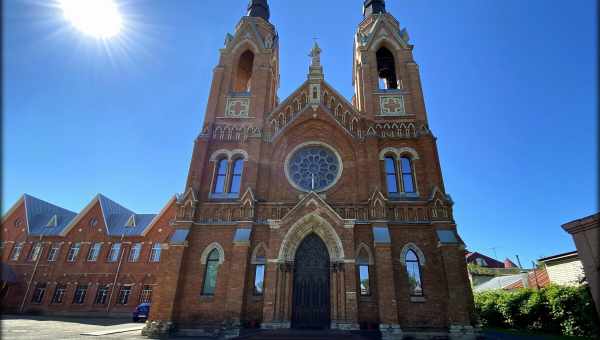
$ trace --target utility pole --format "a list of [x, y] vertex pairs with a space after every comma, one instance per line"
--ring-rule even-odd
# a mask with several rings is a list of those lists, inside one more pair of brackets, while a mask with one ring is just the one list
[[519, 268], [522, 269], [522, 266], [518, 255], [519, 254], [515, 255], [518, 263]]
[[[41, 231], [40, 236], [39, 242], [41, 248], [36, 260], [32, 273], [32, 274], [27, 285], [26, 291], [21, 304], [19, 310], [22, 314], [27, 299], [30, 288], [35, 276], [39, 262], [40, 262], [43, 252], [44, 249], [42, 241], [45, 229], [48, 227], [44, 226]], [[33, 249], [29, 251], [33, 251], [35, 249]], [[34, 247], [36, 246], [34, 243]]]
[[109, 313], [111, 303], [113, 294], [114, 294], [114, 290], [118, 279], [125, 249], [123, 241], [125, 236], [126, 230], [124, 230], [121, 236], [120, 241], [120, 249], [119, 260], [113, 283], [111, 287], [111, 292], [109, 296], [109, 300], [107, 306], [106, 312]]

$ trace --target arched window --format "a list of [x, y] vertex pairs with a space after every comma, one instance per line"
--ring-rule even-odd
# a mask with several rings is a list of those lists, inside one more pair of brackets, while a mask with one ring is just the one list
[[216, 174], [214, 187], [213, 192], [216, 193], [224, 193], [225, 191], [225, 187], [227, 172], [227, 162], [228, 162], [226, 158], [222, 158], [224, 159], [219, 160], [217, 164]]
[[415, 189], [413, 175], [412, 166], [410, 158], [406, 157], [401, 157], [401, 175], [402, 181], [403, 191], [407, 193], [414, 193]]
[[254, 58], [254, 54], [250, 50], [246, 50], [240, 57], [238, 65], [236, 77], [234, 85], [234, 92], [250, 92], [251, 88], [251, 80], [253, 68]]
[[410, 248], [406, 253], [405, 259], [405, 263], [409, 281], [409, 286], [411, 296], [422, 296], [423, 294], [421, 275], [420, 264], [419, 259], [416, 253]]
[[379, 81], [379, 89], [397, 89], [398, 85], [395, 66], [395, 60], [393, 55], [386, 47], [381, 47], [376, 53], [377, 65], [377, 69]]
[[254, 285], [253, 294], [256, 296], [262, 296], [264, 293], [264, 283], [265, 273], [266, 255], [265, 250], [262, 244], [259, 244], [255, 249], [252, 258], [252, 263], [254, 266]]
[[369, 255], [366, 249], [360, 248], [358, 252], [357, 262], [358, 270], [359, 281], [360, 293], [361, 296], [367, 296], [371, 295], [371, 287], [369, 265], [371, 264]]
[[229, 192], [232, 193], [238, 194], [240, 193], [241, 181], [243, 170], [244, 160], [241, 158], [239, 158], [234, 161], [232, 174], [230, 188]]
[[390, 156], [385, 156], [384, 160], [385, 164], [386, 181], [388, 193], [393, 194], [398, 193], [399, 191], [397, 178], [396, 164], [394, 157]]
[[216, 285], [218, 270], [220, 259], [220, 255], [218, 249], [214, 248], [209, 254], [206, 260], [205, 267], [205, 273], [203, 283], [202, 295], [214, 295]]

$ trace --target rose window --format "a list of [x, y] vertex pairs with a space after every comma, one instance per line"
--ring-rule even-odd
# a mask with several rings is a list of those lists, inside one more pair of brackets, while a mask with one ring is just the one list
[[289, 178], [297, 188], [306, 191], [322, 191], [332, 186], [337, 179], [340, 171], [340, 165], [337, 156], [328, 148], [321, 146], [309, 146], [300, 149], [293, 154], [288, 163], [288, 174]]

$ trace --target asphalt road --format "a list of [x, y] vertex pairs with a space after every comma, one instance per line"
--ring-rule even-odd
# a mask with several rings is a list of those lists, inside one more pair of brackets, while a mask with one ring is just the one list
[[[66, 318], [42, 316], [3, 315], [1, 322], [1, 338], [11, 340], [70, 340], [74, 339], [97, 340], [130, 339], [148, 339], [141, 335], [141, 327], [143, 327], [143, 323], [132, 323], [127, 319], [107, 319], [85, 318]], [[130, 331], [97, 336], [83, 335], [81, 333], [98, 332], [108, 332], [128, 329]], [[131, 328], [138, 328], [139, 330], [132, 331]]]

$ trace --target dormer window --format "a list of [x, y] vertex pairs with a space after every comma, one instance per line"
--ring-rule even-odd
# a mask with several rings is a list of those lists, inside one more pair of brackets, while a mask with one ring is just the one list
[[136, 226], [135, 215], [131, 215], [128, 220], [126, 224], [126, 227], [134, 227]]
[[46, 227], [57, 227], [58, 225], [58, 219], [57, 215], [54, 215], [49, 221], [46, 225]]

